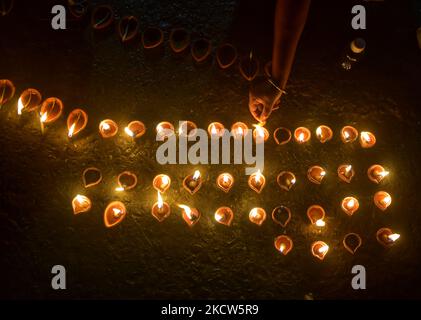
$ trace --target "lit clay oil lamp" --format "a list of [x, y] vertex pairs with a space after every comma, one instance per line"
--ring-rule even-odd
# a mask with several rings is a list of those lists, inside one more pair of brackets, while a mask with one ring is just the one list
[[309, 141], [311, 137], [311, 133], [310, 130], [304, 127], [298, 127], [294, 132], [294, 137], [297, 143], [301, 144], [305, 143]]
[[78, 194], [77, 196], [73, 198], [72, 203], [72, 205], [73, 211], [75, 215], [78, 214], [90, 211], [92, 206], [91, 201], [89, 198], [83, 195]]
[[384, 191], [378, 191], [374, 196], [374, 202], [375, 204], [380, 210], [385, 211], [390, 205], [392, 201], [391, 195]]
[[135, 121], [130, 122], [124, 130], [126, 134], [134, 139], [140, 138], [141, 137], [145, 134], [146, 130], [146, 128], [142, 121], [135, 120]]
[[82, 174], [82, 180], [85, 188], [88, 188], [99, 184], [102, 180], [102, 175], [101, 171], [97, 168], [93, 167], [88, 167], [90, 168], [85, 169]]
[[259, 72], [260, 68], [260, 64], [258, 60], [253, 56], [252, 52], [250, 52], [249, 56], [245, 56], [241, 57], [238, 66], [239, 64], [239, 71], [243, 78], [247, 80], [248, 81], [252, 81], [255, 79]]
[[293, 242], [291, 238], [285, 235], [281, 235], [277, 237], [276, 237], [274, 241], [274, 245], [277, 251], [283, 254], [283, 255], [287, 255], [292, 249], [293, 247]]
[[360, 248], [362, 244], [362, 240], [361, 238], [358, 234], [354, 233], [349, 233], [344, 237], [343, 242], [343, 244], [346, 250], [352, 254], [356, 254], [354, 253]]
[[114, 226], [118, 224], [123, 220], [126, 215], [126, 209], [123, 203], [119, 201], [112, 201], [106, 208], [104, 212], [104, 222], [105, 226], [109, 228]]
[[155, 27], [147, 27], [142, 34], [141, 40], [144, 48], [148, 50], [149, 49], [154, 49], [160, 47], [164, 40], [164, 35], [163, 31], [159, 28]]
[[248, 129], [247, 125], [242, 122], [237, 122], [233, 124], [231, 128], [231, 132], [234, 138], [237, 139], [241, 139], [248, 133]]
[[268, 130], [265, 128], [264, 128], [262, 124], [258, 124], [256, 125], [252, 125], [256, 128], [253, 131], [253, 137], [256, 143], [259, 143], [266, 142], [270, 136]]
[[325, 125], [320, 125], [316, 130], [316, 136], [318, 140], [322, 143], [323, 143], [327, 142], [331, 140], [333, 136], [333, 132], [330, 127], [329, 127]]
[[68, 135], [69, 138], [71, 138], [82, 131], [86, 126], [88, 122], [88, 116], [86, 112], [84, 110], [80, 109], [74, 109], [69, 115], [67, 119]]
[[214, 215], [215, 220], [219, 223], [228, 226], [230, 226], [232, 222], [234, 215], [233, 211], [228, 207], [221, 207], [217, 209]]
[[360, 133], [360, 144], [362, 148], [369, 148], [373, 147], [376, 143], [376, 137], [370, 132], [364, 131]]
[[121, 192], [122, 191], [127, 191], [132, 189], [136, 187], [137, 183], [137, 176], [133, 173], [129, 171], [124, 171], [118, 175], [117, 180], [118, 187], [114, 190]]
[[218, 122], [212, 122], [208, 127], [207, 131], [208, 131], [209, 136], [212, 138], [218, 138], [223, 136], [224, 134], [224, 125]]
[[346, 164], [342, 164], [344, 165], [340, 165], [337, 170], [338, 177], [343, 181], [347, 183], [350, 183], [355, 174], [355, 172], [352, 166], [353, 165]]
[[312, 255], [321, 260], [323, 260], [325, 257], [329, 249], [329, 247], [325, 242], [321, 241], [317, 241], [312, 244], [311, 249]]
[[295, 185], [296, 181], [296, 179], [295, 175], [291, 172], [287, 171], [282, 171], [284, 172], [279, 173], [277, 177], [277, 182], [281, 189], [288, 191]]
[[199, 170], [197, 170], [194, 172], [195, 173], [184, 178], [183, 182], [183, 186], [189, 193], [193, 195], [194, 194], [201, 188], [202, 184], [202, 179], [201, 174]]
[[162, 140], [166, 139], [164, 138], [169, 138], [170, 136], [174, 135], [175, 130], [173, 125], [169, 122], [165, 121], [161, 122], [156, 126], [157, 139]]
[[0, 108], [14, 97], [15, 91], [15, 87], [13, 83], [9, 80], [7, 79], [0, 79]]
[[259, 169], [258, 171], [250, 175], [249, 179], [248, 180], [248, 184], [252, 190], [253, 190], [258, 193], [261, 193], [266, 183], [266, 180], [262, 173], [261, 175], [261, 173]]
[[351, 216], [357, 211], [359, 207], [359, 203], [357, 199], [353, 197], [347, 197], [342, 200], [341, 205], [342, 210], [348, 215]]
[[226, 69], [233, 65], [236, 61], [238, 56], [237, 50], [232, 44], [226, 43], [218, 47], [216, 51], [216, 58], [218, 65], [221, 69]]
[[122, 43], [128, 43], [135, 39], [138, 35], [139, 29], [139, 20], [134, 16], [126, 16], [122, 18], [121, 18], [118, 24], [118, 32], [120, 39]]
[[389, 172], [384, 169], [385, 168], [380, 165], [376, 164], [370, 167], [367, 172], [368, 178], [375, 183], [380, 183], [383, 179], [389, 175]]
[[346, 126], [341, 129], [341, 139], [343, 143], [350, 143], [355, 141], [358, 137], [358, 132], [354, 127], [350, 126]]
[[151, 212], [153, 216], [154, 217], [160, 222], [161, 222], [169, 216], [171, 211], [170, 208], [170, 207], [167, 203], [163, 201], [162, 197], [159, 191], [158, 192], [158, 200], [153, 206]]
[[179, 54], [186, 50], [189, 47], [190, 43], [190, 35], [185, 29], [181, 28], [176, 28], [172, 30], [171, 31], [169, 37], [169, 42], [170, 46], [174, 53]]
[[178, 130], [179, 136], [184, 137], [194, 137], [197, 131], [197, 126], [194, 122], [190, 121], [182, 121]]
[[44, 132], [44, 128], [45, 124], [50, 124], [56, 121], [61, 115], [64, 107], [62, 101], [59, 99], [54, 97], [50, 97], [45, 100], [42, 104], [40, 110], [40, 119], [41, 131]]
[[221, 173], [217, 178], [216, 183], [218, 187], [219, 188], [225, 192], [228, 193], [232, 187], [234, 183], [234, 179], [232, 175], [228, 173]]
[[311, 224], [315, 225], [319, 227], [324, 227], [325, 225], [324, 219], [325, 217], [325, 211], [321, 206], [317, 205], [311, 205], [307, 210], [307, 215], [311, 223]]
[[164, 174], [158, 174], [153, 180], [153, 185], [154, 189], [161, 193], [165, 193], [169, 188], [171, 184], [171, 180], [169, 176]]
[[91, 26], [96, 30], [101, 31], [109, 28], [114, 22], [114, 12], [111, 6], [107, 5], [101, 5], [94, 8], [91, 19]]
[[387, 228], [382, 228], [378, 230], [376, 234], [376, 238], [379, 243], [386, 247], [390, 247], [393, 246], [396, 241], [400, 238], [400, 234], [394, 233], [391, 229]]
[[37, 90], [32, 88], [30, 88], [23, 91], [18, 100], [17, 111], [18, 115], [22, 115], [23, 112], [31, 112], [36, 110], [41, 105], [42, 99], [41, 93]]
[[100, 135], [104, 138], [110, 138], [116, 135], [118, 131], [118, 126], [113, 120], [109, 119], [104, 119], [106, 120], [101, 121], [99, 125], [99, 131]]
[[251, 210], [249, 214], [249, 220], [253, 223], [259, 226], [261, 226], [266, 219], [266, 213], [264, 209], [256, 207]]
[[177, 206], [182, 209], [182, 215], [183, 219], [188, 225], [190, 227], [194, 226], [199, 220], [201, 215], [199, 211], [195, 208], [190, 208], [190, 207], [186, 205], [181, 204]]
[[272, 212], [272, 218], [274, 222], [280, 225], [284, 228], [285, 228], [291, 219], [291, 212], [289, 208], [285, 206], [278, 206], [274, 208]]
[[321, 184], [322, 181], [326, 174], [326, 173], [325, 169], [319, 166], [313, 166], [308, 169], [307, 174], [308, 179], [313, 183], [317, 184]]
[[290, 130], [286, 128], [282, 127], [280, 127], [276, 129], [273, 134], [273, 137], [275, 141], [278, 145], [283, 145], [287, 143], [291, 140], [292, 134]]

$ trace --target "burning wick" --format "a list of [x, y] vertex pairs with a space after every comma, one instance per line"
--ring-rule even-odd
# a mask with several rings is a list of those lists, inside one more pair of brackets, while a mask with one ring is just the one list
[[197, 170], [195, 172], [194, 171], [193, 180], [197, 181], [200, 177], [200, 172], [201, 171]]
[[265, 178], [261, 173], [260, 168], [257, 172], [250, 175], [248, 182], [250, 188], [258, 193], [260, 193], [263, 189], [265, 185], [266, 180]]
[[376, 137], [370, 132], [361, 132], [360, 139], [360, 143], [362, 148], [369, 148], [373, 147], [376, 143]]
[[264, 209], [262, 208], [253, 208], [249, 213], [249, 220], [253, 223], [258, 224], [256, 225], [261, 226], [262, 224], [266, 219], [266, 213]]
[[326, 225], [325, 221], [324, 221], [321, 219], [320, 219], [316, 221], [315, 225], [318, 227], [324, 227]]
[[267, 141], [269, 137], [269, 133], [267, 129], [263, 127], [263, 124], [261, 123], [257, 124], [254, 124], [255, 129], [253, 132], [253, 136], [255, 140], [256, 143], [259, 143]]
[[112, 208], [113, 213], [114, 217], [114, 218], [118, 218], [122, 215], [123, 211], [121, 209], [117, 208]]
[[134, 132], [132, 131], [127, 127], [126, 126], [124, 130], [127, 135], [133, 138], [134, 136]]
[[183, 186], [190, 194], [194, 194], [195, 193], [200, 189], [202, 185], [202, 181], [201, 174], [199, 170], [196, 170], [193, 175], [186, 176], [183, 181]]
[[232, 175], [228, 173], [223, 173], [219, 175], [216, 181], [218, 187], [227, 193], [231, 188], [234, 182], [234, 179]]
[[153, 205], [152, 210], [152, 215], [160, 222], [161, 222], [170, 215], [170, 206], [165, 202], [164, 202], [160, 192], [158, 190], [157, 195], [157, 202]]
[[374, 196], [374, 202], [377, 207], [383, 211], [387, 209], [390, 205], [392, 201], [392, 197], [386, 192], [382, 191], [378, 191]]
[[41, 133], [43, 134], [45, 130], [45, 126], [44, 123], [46, 122], [48, 115], [46, 111], [45, 113], [41, 114], [40, 115], [40, 121]]
[[191, 227], [198, 222], [199, 218], [200, 218], [200, 214], [198, 210], [194, 208], [190, 208], [189, 206], [181, 204], [179, 204], [178, 207], [180, 207], [182, 210], [182, 214], [183, 218], [187, 224]]
[[341, 205], [342, 209], [347, 215], [351, 216], [357, 211], [359, 207], [359, 203], [357, 199], [353, 197], [347, 197], [342, 200], [342, 204]]
[[321, 241], [317, 241], [313, 243], [311, 249], [313, 256], [321, 260], [323, 260], [327, 253], [329, 249], [329, 247], [325, 242]]
[[72, 203], [73, 210], [74, 214], [77, 214], [89, 211], [91, 208], [91, 202], [89, 198], [83, 195], [78, 194], [73, 200]]
[[285, 256], [286, 255], [291, 251], [293, 247], [293, 243], [290, 237], [289, 237], [285, 235], [281, 235], [281, 236], [276, 237], [274, 241], [274, 245], [277, 250]]
[[396, 233], [394, 233], [391, 229], [387, 228], [382, 228], [378, 230], [376, 234], [376, 238], [379, 243], [386, 247], [390, 247], [393, 246], [396, 241], [400, 238], [400, 234]]

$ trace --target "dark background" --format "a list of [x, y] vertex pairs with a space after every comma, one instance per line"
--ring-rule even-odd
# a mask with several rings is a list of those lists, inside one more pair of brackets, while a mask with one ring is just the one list
[[[281, 110], [274, 113], [267, 126], [270, 132], [281, 125], [291, 129], [303, 125], [314, 131], [319, 124], [331, 125], [335, 135], [330, 143], [323, 145], [313, 138], [308, 145], [276, 146], [272, 138], [265, 146], [265, 175], [269, 183], [260, 196], [248, 188], [243, 166], [160, 166], [155, 160], [154, 128], [159, 121], [193, 120], [202, 128], [214, 121], [220, 121], [228, 127], [236, 121], [254, 122], [247, 110], [248, 83], [239, 76], [237, 68], [222, 72], [214, 63], [196, 67], [189, 54], [175, 58], [165, 42], [164, 52], [146, 53], [139, 45], [122, 47], [115, 32], [100, 35], [82, 22], [71, 21], [67, 31], [53, 31], [50, 26], [52, 5], [60, 1], [17, 1], [11, 15], [0, 18], [0, 78], [11, 79], [18, 86], [15, 98], [0, 110], [0, 297], [7, 299], [27, 298], [172, 299], [300, 299], [312, 292], [314, 299], [420, 298], [421, 236], [419, 187], [420, 169], [420, 92], [421, 52], [416, 45], [416, 24], [413, 2], [401, 1], [365, 3], [368, 11], [367, 31], [355, 32], [350, 27], [352, 1], [313, 1], [310, 13]], [[192, 32], [194, 39], [205, 35], [216, 46], [226, 41], [234, 43], [243, 55], [252, 52], [263, 64], [270, 59], [274, 1], [108, 0], [119, 18], [130, 13], [139, 16], [142, 30], [147, 26], [160, 26], [168, 36], [170, 28], [182, 26]], [[27, 87], [39, 88], [44, 97], [55, 96], [63, 100], [66, 113], [41, 136], [36, 114], [16, 115], [16, 105], [19, 94]], [[174, 182], [164, 199], [172, 205], [171, 217], [159, 224], [149, 212], [157, 196], [150, 183], [156, 173], [168, 173]], [[289, 206], [294, 215], [286, 230], [274, 224], [269, 217], [261, 228], [247, 221], [251, 207], [262, 206], [269, 212], [280, 203]], [[358, 144], [344, 145], [339, 140], [340, 127], [347, 124], [375, 133], [378, 141], [374, 149], [362, 150]], [[355, 36], [363, 36], [367, 42], [366, 57], [350, 72], [342, 71], [339, 65], [341, 53]], [[89, 112], [89, 123], [85, 133], [71, 141], [66, 138], [65, 118], [77, 106]], [[119, 226], [105, 229], [102, 214], [108, 202], [118, 198], [126, 204], [128, 215]], [[138, 173], [139, 183], [135, 190], [120, 195], [113, 192], [116, 176], [125, 169]], [[311, 204], [321, 204], [327, 211], [327, 226], [320, 234], [309, 225], [305, 210]], [[181, 187], [182, 178], [198, 167], [207, 180], [198, 194], [190, 196]], [[375, 232], [384, 225], [402, 234], [394, 248], [386, 250], [375, 241]], [[148, 129], [147, 134], [134, 144], [125, 137], [122, 128], [133, 119], [143, 120]], [[94, 165], [102, 170], [104, 183], [85, 191], [81, 179], [82, 170]], [[186, 203], [199, 209], [203, 217], [191, 230], [181, 218], [176, 203]], [[367, 167], [378, 162], [391, 171], [388, 181], [378, 187], [366, 178]], [[358, 263], [367, 268], [367, 291], [356, 291], [351, 288], [351, 267]], [[51, 267], [58, 263], [67, 268], [67, 291], [51, 290]], [[119, 135], [110, 140], [102, 140], [97, 133], [98, 122], [110, 117], [120, 125]], [[74, 217], [70, 201], [78, 193], [86, 194], [94, 201], [91, 212]], [[213, 211], [221, 205], [230, 205], [236, 214], [231, 228], [214, 223]], [[290, 170], [297, 174], [297, 185], [288, 193], [281, 191], [274, 180], [282, 170]], [[363, 245], [353, 257], [342, 247], [342, 239], [347, 232], [357, 232], [363, 237]], [[284, 258], [273, 247], [274, 236], [287, 233], [294, 241], [294, 250]], [[351, 219], [340, 210], [340, 199], [351, 193], [360, 199], [360, 209]], [[345, 162], [353, 164], [357, 174], [350, 186], [339, 182], [335, 174], [337, 166]], [[229, 194], [223, 194], [213, 183], [222, 171], [232, 172], [237, 184]], [[374, 207], [371, 196], [378, 190], [388, 191], [394, 198], [391, 206], [384, 214]], [[328, 174], [321, 186], [312, 185], [305, 177], [308, 167], [317, 164], [326, 167]], [[330, 246], [330, 251], [322, 263], [310, 255], [310, 243], [324, 239]]]

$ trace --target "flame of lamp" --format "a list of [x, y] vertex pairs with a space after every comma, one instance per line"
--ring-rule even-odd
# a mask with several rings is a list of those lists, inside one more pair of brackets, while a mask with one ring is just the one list
[[227, 226], [230, 226], [232, 222], [234, 215], [233, 211], [228, 207], [221, 207], [217, 209], [214, 215], [215, 219], [217, 222]]
[[371, 132], [363, 131], [360, 135], [360, 144], [362, 148], [369, 148], [373, 147], [376, 143], [376, 137]]
[[234, 179], [232, 175], [228, 173], [221, 173], [217, 178], [216, 183], [218, 187], [219, 188], [225, 192], [228, 193], [232, 187], [234, 183]]
[[139, 138], [145, 134], [146, 130], [146, 128], [143, 122], [136, 120], [131, 122], [124, 128], [126, 134], [134, 139], [135, 139]]
[[311, 137], [311, 133], [310, 130], [304, 127], [298, 127], [294, 132], [294, 137], [297, 143], [301, 144], [305, 143], [309, 141]]
[[329, 249], [329, 247], [325, 242], [321, 241], [317, 241], [312, 244], [311, 249], [312, 255], [321, 260], [323, 260], [325, 257]]
[[258, 193], [261, 193], [266, 183], [266, 180], [262, 173], [261, 175], [261, 173], [259, 169], [258, 171], [250, 175], [249, 179], [248, 180], [248, 184], [252, 190], [253, 190]]
[[72, 206], [74, 214], [77, 214], [90, 211], [90, 210], [92, 206], [91, 200], [87, 197], [83, 195], [79, 195], [79, 193], [77, 196], [73, 198], [72, 202]]
[[353, 197], [347, 197], [343, 199], [341, 205], [342, 210], [348, 215], [351, 216], [357, 211], [359, 207], [359, 203], [357, 199]]
[[224, 125], [218, 122], [212, 122], [208, 127], [208, 133], [211, 138], [215, 138], [222, 137], [224, 134], [224, 129], [225, 131]]
[[[311, 205], [307, 210], [307, 215], [310, 221], [315, 226], [320, 219], [322, 222], [325, 217], [325, 211], [321, 206], [317, 205]], [[319, 226], [323, 226], [321, 222], [319, 222]]]
[[83, 130], [86, 126], [88, 122], [88, 117], [87, 113], [83, 110], [81, 109], [74, 109], [69, 115], [67, 119], [68, 134], [69, 138], [73, 137], [74, 136]]
[[124, 171], [118, 175], [117, 180], [118, 187], [115, 191], [125, 191], [130, 190], [136, 187], [138, 181], [137, 176], [133, 173], [129, 171]]
[[248, 133], [248, 129], [247, 125], [242, 122], [237, 122], [233, 124], [231, 128], [231, 132], [232, 136], [236, 139], [242, 139]]
[[158, 191], [161, 193], [165, 193], [166, 190], [168, 190], [171, 184], [171, 180], [169, 176], [164, 174], [158, 174], [153, 180], [153, 187]]
[[283, 254], [283, 255], [287, 255], [292, 249], [293, 247], [293, 242], [291, 238], [285, 235], [281, 235], [277, 237], [276, 237], [274, 241], [274, 245], [277, 251]]
[[378, 191], [374, 196], [374, 202], [375, 204], [380, 210], [385, 211], [390, 205], [392, 201], [390, 194], [384, 191]]
[[296, 178], [295, 176], [292, 172], [286, 171], [282, 171], [284, 172], [279, 173], [277, 177], [277, 182], [281, 189], [288, 191], [294, 186], [296, 182]]
[[308, 179], [312, 182], [316, 184], [321, 184], [322, 181], [326, 174], [326, 173], [325, 169], [319, 166], [312, 166], [312, 167], [308, 169], [307, 174]]
[[153, 217], [157, 219], [160, 223], [161, 222], [169, 216], [171, 211], [169, 206], [168, 203], [164, 202], [161, 196], [159, 190], [158, 193], [158, 200], [153, 206], [151, 212]]
[[162, 122], [160, 122], [156, 127], [157, 136], [157, 140], [162, 140], [171, 136], [174, 135], [175, 130], [173, 124], [169, 123], [171, 122], [164, 121]]
[[291, 219], [291, 212], [289, 208], [285, 206], [278, 206], [274, 208], [272, 212], [272, 218], [274, 222], [280, 225], [284, 228], [285, 228]]
[[264, 209], [262, 208], [254, 208], [250, 211], [249, 216], [249, 220], [253, 223], [259, 226], [261, 226], [266, 219], [266, 213]]
[[275, 142], [279, 145], [283, 145], [287, 143], [291, 140], [292, 134], [290, 130], [281, 126], [274, 131], [273, 135]]
[[182, 216], [185, 222], [191, 227], [195, 225], [198, 221], [199, 220], [201, 215], [199, 211], [195, 208], [191, 208], [185, 205], [181, 204], [179, 205], [178, 205], [182, 210]]
[[62, 102], [60, 99], [53, 97], [49, 97], [51, 98], [48, 98], [43, 102], [41, 106], [40, 111], [41, 122], [47, 124], [47, 123], [51, 123], [57, 120], [61, 115], [64, 107]]
[[100, 135], [104, 138], [110, 138], [116, 135], [118, 131], [118, 126], [113, 120], [109, 119], [104, 119], [106, 120], [101, 121], [99, 125], [99, 131]]
[[394, 233], [391, 229], [387, 228], [382, 228], [378, 230], [376, 234], [376, 238], [379, 243], [386, 247], [390, 247], [394, 245], [394, 244], [400, 237], [400, 235], [396, 233]]
[[338, 177], [343, 181], [347, 183], [350, 183], [355, 174], [355, 172], [352, 166], [348, 164], [342, 164], [344, 165], [340, 165], [337, 170]]
[[106, 208], [104, 212], [104, 220], [105, 226], [109, 228], [114, 226], [118, 224], [123, 220], [126, 215], [126, 209], [123, 203], [119, 201], [112, 201]]
[[30, 88], [23, 91], [18, 100], [17, 112], [20, 116], [23, 112], [28, 112], [35, 111], [40, 106], [42, 99], [42, 97], [39, 91], [35, 89], [31, 88]]
[[99, 184], [102, 180], [102, 175], [101, 171], [97, 168], [93, 167], [88, 167], [90, 168], [85, 169], [82, 174], [82, 180], [85, 188], [88, 188]]
[[196, 135], [197, 130], [197, 126], [194, 122], [190, 121], [183, 121], [181, 122], [180, 123], [179, 132], [179, 136], [184, 137], [192, 137]]
[[352, 254], [356, 254], [355, 253], [360, 246], [361, 248], [362, 243], [362, 239], [361, 238], [358, 234], [354, 233], [349, 233], [344, 237], [343, 242], [343, 244], [346, 250]]
[[256, 143], [260, 143], [265, 142], [267, 141], [270, 135], [267, 129], [265, 128], [261, 125], [252, 125], [256, 128], [253, 131], [253, 137]]
[[384, 169], [381, 165], [375, 164], [370, 167], [367, 172], [368, 178], [375, 183], [380, 183], [383, 179], [389, 175], [389, 172]]
[[194, 194], [201, 188], [202, 184], [202, 178], [200, 172], [201, 171], [196, 170], [193, 174], [185, 177], [183, 181], [183, 186], [189, 193], [193, 195]]
[[320, 125], [316, 130], [316, 136], [321, 143], [323, 143], [327, 142], [332, 139], [333, 135], [333, 132], [331, 128], [325, 125]]
[[354, 142], [358, 137], [358, 132], [354, 127], [350, 126], [346, 126], [341, 129], [341, 141], [342, 139], [343, 143], [347, 143]]

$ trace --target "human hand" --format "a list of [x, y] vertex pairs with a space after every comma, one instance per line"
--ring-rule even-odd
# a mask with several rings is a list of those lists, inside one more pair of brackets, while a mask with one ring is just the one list
[[276, 87], [268, 78], [262, 77], [255, 80], [251, 85], [249, 93], [249, 110], [254, 118], [261, 123], [264, 123], [268, 119], [272, 112], [274, 110], [278, 109], [280, 104], [280, 99], [284, 91]]

